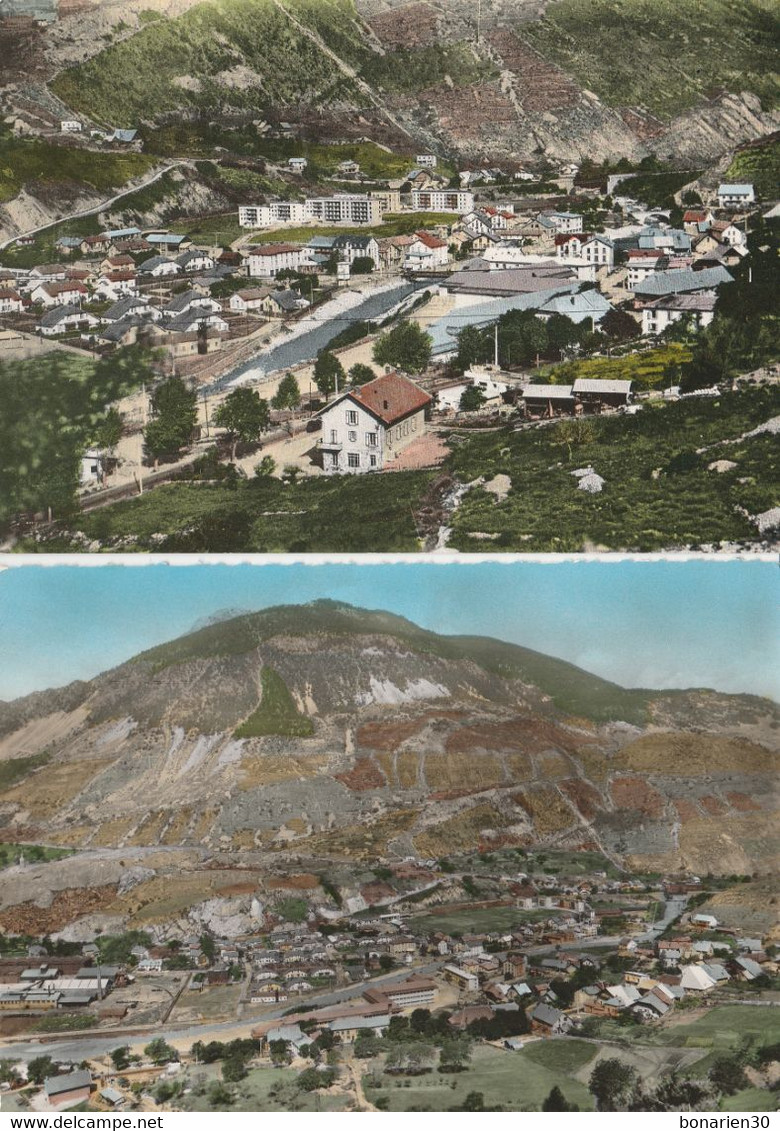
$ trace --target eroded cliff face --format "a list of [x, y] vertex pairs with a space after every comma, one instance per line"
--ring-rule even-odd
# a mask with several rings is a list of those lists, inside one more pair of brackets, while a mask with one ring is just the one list
[[[10, 776], [0, 798], [3, 836], [83, 848], [300, 851], [373, 860], [398, 852], [435, 856], [480, 846], [559, 844], [598, 848], [613, 859], [638, 868], [749, 872], [771, 868], [772, 774], [777, 717], [769, 701], [704, 692], [628, 693], [564, 665], [535, 677], [526, 653], [493, 641], [454, 645], [445, 638], [396, 632], [369, 620], [363, 632], [337, 624], [310, 633], [293, 624], [247, 636], [245, 617], [147, 654], [90, 682], [7, 705], [0, 712], [0, 755]], [[566, 681], [588, 680], [576, 714], [565, 707]]]

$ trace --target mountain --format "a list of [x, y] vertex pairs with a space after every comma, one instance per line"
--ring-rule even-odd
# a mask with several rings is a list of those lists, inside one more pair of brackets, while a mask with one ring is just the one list
[[0, 927], [19, 930], [42, 913], [51, 930], [87, 915], [154, 920], [191, 904], [252, 890], [267, 871], [285, 874], [300, 856], [316, 861], [309, 871], [350, 864], [355, 868], [405, 855], [436, 857], [484, 846], [533, 845], [600, 852], [618, 865], [644, 869], [766, 873], [771, 869], [772, 743], [779, 718], [770, 700], [705, 691], [627, 690], [555, 658], [490, 638], [438, 635], [390, 613], [319, 600], [220, 620], [135, 657], [98, 678], [0, 705], [0, 817], [3, 839], [74, 847], [76, 855], [37, 867], [37, 878], [17, 867], [0, 874]]
[[146, 127], [147, 149], [154, 149], [156, 130], [184, 120], [197, 130], [215, 119], [223, 125], [253, 123], [263, 135], [264, 122], [288, 121], [314, 140], [372, 138], [409, 151], [428, 146], [470, 159], [507, 156], [521, 161], [638, 158], [651, 153], [683, 162], [714, 161], [737, 144], [757, 139], [777, 128], [776, 9], [764, 0], [578, 0], [482, 0], [480, 23], [473, 0], [207, 0], [159, 0], [155, 3], [97, 7], [62, 20], [48, 32], [53, 94], [74, 110], [104, 123]]

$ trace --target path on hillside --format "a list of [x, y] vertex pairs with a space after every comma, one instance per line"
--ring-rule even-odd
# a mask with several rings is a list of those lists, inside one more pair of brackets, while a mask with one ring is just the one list
[[110, 208], [118, 201], [124, 197], [138, 192], [154, 183], [167, 173], [180, 166], [192, 165], [192, 161], [188, 159], [178, 159], [161, 168], [132, 187], [124, 189], [110, 198], [93, 207], [69, 214], [24, 232], [18, 234], [0, 243], [0, 252], [21, 239], [33, 236], [57, 225], [97, 214]]

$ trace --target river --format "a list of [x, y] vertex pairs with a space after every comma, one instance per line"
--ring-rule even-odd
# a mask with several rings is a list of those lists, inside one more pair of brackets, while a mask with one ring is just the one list
[[297, 320], [289, 334], [284, 334], [271, 345], [260, 348], [255, 355], [221, 377], [204, 391], [211, 393], [230, 385], [256, 380], [314, 359], [321, 350], [350, 324], [384, 318], [412, 296], [425, 288], [426, 283], [405, 281], [370, 292], [367, 298], [361, 300], [354, 290], [345, 290], [318, 308], [309, 316]]

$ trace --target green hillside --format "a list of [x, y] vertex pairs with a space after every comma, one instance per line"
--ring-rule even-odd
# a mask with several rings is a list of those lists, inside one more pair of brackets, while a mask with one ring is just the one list
[[[478, 636], [444, 636], [425, 630], [402, 617], [382, 611], [361, 609], [337, 602], [322, 600], [299, 606], [280, 606], [223, 621], [142, 653], [131, 662], [148, 662], [156, 670], [198, 659], [248, 653], [277, 635], [336, 636], [390, 635], [415, 652], [454, 661], [469, 660], [503, 679], [521, 679], [549, 694], [560, 709], [597, 720], [616, 719], [638, 723], [645, 721], [650, 692], [624, 689], [564, 661], [513, 644]], [[274, 672], [263, 669], [263, 700], [253, 715], [236, 732], [239, 736], [274, 733], [302, 733], [295, 728], [301, 721], [289, 693]]]
[[546, 57], [576, 77], [580, 83], [611, 106], [643, 106], [666, 121], [698, 102], [721, 87], [735, 92], [752, 91], [760, 97], [766, 109], [776, 104], [780, 87], [777, 73], [778, 9], [772, 0], [651, 0], [554, 0], [540, 22], [522, 25], [522, 35]]
[[120, 187], [128, 181], [145, 173], [154, 163], [153, 158], [137, 153], [97, 153], [90, 150], [53, 145], [44, 141], [14, 138], [4, 128], [0, 134], [0, 203], [15, 197], [23, 187], [35, 185], [36, 195], [45, 194], [47, 189], [69, 181], [85, 190], [103, 192]]
[[[52, 82], [52, 89], [73, 108], [117, 125], [134, 126], [177, 110], [206, 110], [217, 114], [228, 108], [259, 112], [286, 105], [331, 106], [335, 105], [370, 106], [371, 98], [360, 85], [361, 78], [381, 90], [416, 90], [443, 80], [446, 74], [454, 84], [470, 82], [493, 69], [477, 60], [463, 44], [432, 45], [413, 51], [403, 50], [382, 55], [369, 44], [368, 33], [358, 17], [353, 0], [248, 0], [209, 0], [172, 19], [160, 19], [146, 24], [137, 35], [111, 46], [83, 64], [65, 70]], [[320, 46], [320, 42], [338, 57], [342, 65]]]
[[737, 151], [722, 180], [732, 183], [753, 183], [758, 195], [766, 199], [773, 199], [777, 194], [780, 183], [780, 133], [775, 133], [769, 138], [761, 142], [748, 145]]

